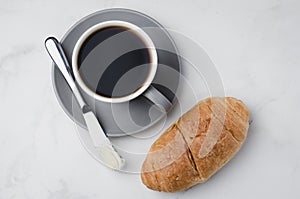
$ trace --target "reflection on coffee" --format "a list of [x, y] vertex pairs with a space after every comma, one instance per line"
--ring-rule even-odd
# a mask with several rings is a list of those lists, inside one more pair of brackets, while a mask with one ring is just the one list
[[106, 97], [124, 97], [134, 92], [142, 86], [149, 75], [150, 69], [150, 64], [151, 60], [146, 45], [141, 38], [132, 31], [124, 27], [112, 26], [111, 27], [107, 27], [97, 31], [87, 38], [83, 44], [79, 53], [78, 59], [79, 73], [85, 83], [91, 90], [99, 95]]

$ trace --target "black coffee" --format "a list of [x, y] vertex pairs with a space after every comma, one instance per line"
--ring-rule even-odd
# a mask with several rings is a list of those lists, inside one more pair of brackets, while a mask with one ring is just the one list
[[141, 38], [133, 32], [123, 27], [112, 26], [100, 30], [92, 34], [83, 44], [78, 57], [79, 72], [86, 85], [93, 91], [102, 96], [109, 97], [124, 97], [134, 92], [143, 85], [150, 71], [150, 59], [149, 52], [145, 44]]

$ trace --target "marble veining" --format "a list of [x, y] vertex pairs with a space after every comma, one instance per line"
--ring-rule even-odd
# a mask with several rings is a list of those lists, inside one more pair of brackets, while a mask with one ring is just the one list
[[[230, 198], [268, 198], [277, 199], [286, 198], [295, 199], [300, 198], [299, 186], [300, 182], [300, 136], [298, 127], [300, 116], [299, 108], [300, 104], [299, 86], [300, 62], [299, 56], [300, 48], [300, 4], [299, 0], [199, 1], [155, 1], [124, 0], [72, 1], [3, 0], [0, 7], [1, 36], [0, 41], [0, 125], [0, 199], [44, 199], [143, 198], [147, 199], [154, 198], [163, 199], [176, 198], [180, 199], [189, 198], [221, 199]], [[222, 79], [226, 95], [241, 98], [250, 109], [252, 122], [250, 126], [248, 139], [239, 153], [219, 172], [207, 182], [180, 193], [171, 194], [153, 192], [142, 185], [139, 175], [114, 172], [104, 167], [92, 158], [82, 146], [76, 132], [76, 127], [63, 111], [55, 97], [50, 76], [51, 70], [51, 62], [43, 46], [44, 39], [51, 34], [61, 38], [68, 28], [81, 18], [98, 10], [112, 7], [125, 7], [143, 12], [153, 17], [167, 27], [186, 35], [204, 47], [215, 64]], [[178, 106], [165, 123], [169, 124], [177, 118]], [[115, 140], [125, 146], [132, 144], [125, 139]], [[205, 92], [199, 92], [201, 98], [206, 98]], [[194, 75], [185, 77], [192, 82]], [[184, 91], [182, 98], [190, 98]], [[129, 146], [136, 150], [137, 146]], [[138, 139], [132, 139], [133, 144]]]

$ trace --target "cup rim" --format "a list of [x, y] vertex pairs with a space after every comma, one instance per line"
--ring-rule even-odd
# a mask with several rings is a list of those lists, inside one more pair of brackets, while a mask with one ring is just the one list
[[[129, 22], [118, 20], [110, 20], [96, 24], [85, 31], [76, 42], [72, 55], [72, 66], [71, 66], [76, 82], [83, 91], [87, 94], [94, 99], [104, 102], [115, 103], [120, 103], [124, 102], [129, 101], [141, 95], [151, 84], [155, 76], [157, 70], [158, 62], [158, 57], [156, 49], [154, 44], [152, 40], [146, 32], [139, 27]], [[108, 97], [100, 95], [90, 89], [85, 83], [81, 77], [79, 73], [78, 64], [78, 56], [81, 48], [86, 39], [96, 31], [110, 26], [118, 26], [127, 28], [131, 31], [140, 36], [143, 41], [148, 49], [150, 60], [150, 68], [149, 73], [142, 86], [132, 93], [128, 95], [120, 97]]]

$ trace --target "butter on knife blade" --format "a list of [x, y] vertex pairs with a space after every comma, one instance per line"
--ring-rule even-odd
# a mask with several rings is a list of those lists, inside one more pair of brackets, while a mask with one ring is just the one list
[[115, 150], [112, 145], [110, 141], [106, 136], [101, 128], [97, 119], [93, 113], [89, 110], [88, 112], [83, 111], [83, 115], [91, 137], [94, 145], [97, 151], [97, 158], [101, 160], [103, 164], [104, 164], [108, 167], [115, 170], [119, 170], [124, 166], [125, 162], [125, 161]]

